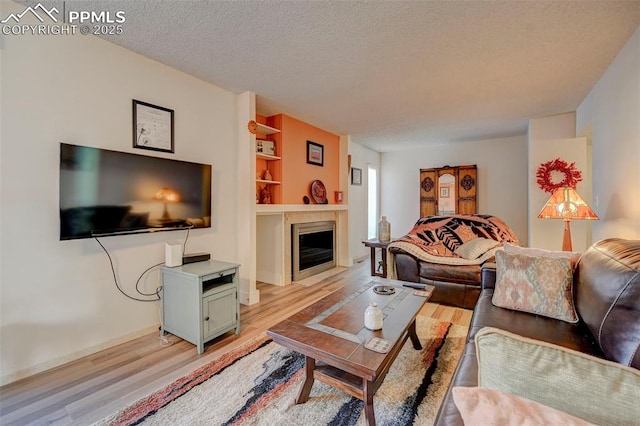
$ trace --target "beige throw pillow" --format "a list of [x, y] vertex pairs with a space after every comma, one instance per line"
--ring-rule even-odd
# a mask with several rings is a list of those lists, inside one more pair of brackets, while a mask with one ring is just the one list
[[480, 425], [487, 426], [511, 426], [536, 425], [589, 426], [593, 424], [564, 412], [527, 399], [497, 390], [478, 387], [453, 387], [452, 392], [454, 402], [460, 413], [466, 426]]
[[472, 260], [477, 259], [488, 251], [500, 245], [501, 243], [495, 240], [484, 238], [475, 238], [464, 243], [457, 248], [454, 252], [461, 257], [465, 259]]
[[478, 386], [495, 389], [537, 402], [599, 425], [628, 425], [637, 424], [640, 417], [640, 370], [578, 352], [559, 346], [527, 338], [495, 328], [484, 328], [476, 334], [475, 341], [478, 364]]
[[532, 256], [556, 258], [566, 258], [570, 260], [575, 268], [582, 254], [578, 252], [558, 251], [554, 251], [536, 248], [523, 247], [505, 243], [504, 246], [504, 251], [509, 253], [516, 254]]
[[578, 319], [573, 300], [573, 267], [569, 259], [563, 258], [538, 257], [514, 254], [499, 250], [496, 254], [496, 277], [495, 288], [492, 300], [493, 305], [504, 308], [526, 312], [553, 318], [572, 323], [576, 323]]

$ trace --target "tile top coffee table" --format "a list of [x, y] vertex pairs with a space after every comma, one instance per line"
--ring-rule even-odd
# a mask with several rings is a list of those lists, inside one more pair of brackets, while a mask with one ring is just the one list
[[[425, 296], [414, 295], [416, 289], [404, 287], [405, 282], [373, 277], [356, 288], [352, 285], [336, 291], [270, 328], [266, 333], [277, 343], [304, 355], [306, 376], [296, 402], [303, 403], [307, 401], [315, 378], [364, 401], [366, 418], [370, 426], [376, 425], [372, 398], [407, 339], [411, 339], [414, 349], [422, 349], [416, 334], [416, 316], [433, 292], [434, 286], [425, 286]], [[384, 313], [383, 329], [375, 331], [364, 328], [364, 312], [371, 302], [376, 302]], [[390, 348], [387, 353], [380, 353], [364, 347], [373, 336], [390, 342]], [[395, 293], [387, 295], [377, 294], [373, 289], [378, 286], [387, 286], [395, 288]]]

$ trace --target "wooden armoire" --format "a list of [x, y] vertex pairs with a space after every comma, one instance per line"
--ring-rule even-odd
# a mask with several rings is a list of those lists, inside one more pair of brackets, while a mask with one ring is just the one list
[[477, 214], [477, 165], [462, 165], [460, 166], [446, 166], [438, 168], [420, 169], [420, 217], [443, 214]]

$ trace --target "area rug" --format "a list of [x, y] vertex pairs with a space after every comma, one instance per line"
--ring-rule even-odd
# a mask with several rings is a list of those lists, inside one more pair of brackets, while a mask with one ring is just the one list
[[[366, 424], [362, 401], [318, 381], [314, 382], [309, 401], [303, 404], [294, 404], [303, 379], [304, 357], [275, 343], [264, 335], [221, 357], [114, 415], [97, 423], [101, 425], [334, 425], [346, 426]], [[383, 383], [374, 396], [374, 409], [378, 425], [432, 425], [463, 349], [467, 327], [417, 316], [417, 332], [424, 349], [416, 352], [408, 340], [395, 361]]]

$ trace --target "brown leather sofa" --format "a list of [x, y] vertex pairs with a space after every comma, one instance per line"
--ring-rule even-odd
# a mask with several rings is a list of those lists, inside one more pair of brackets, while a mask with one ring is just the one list
[[436, 418], [435, 425], [464, 425], [460, 414], [454, 403], [451, 390], [455, 386], [473, 387], [478, 385], [477, 361], [474, 340], [476, 333], [484, 327], [498, 328], [530, 338], [540, 340], [620, 363], [640, 370], [640, 240], [607, 239], [595, 243], [581, 256], [574, 275], [574, 301], [580, 320], [576, 324], [493, 306], [492, 301], [496, 277], [495, 265], [485, 265], [482, 271], [482, 290], [474, 311], [464, 352]]
[[393, 247], [389, 249], [394, 255], [397, 280], [433, 285], [436, 289], [430, 301], [469, 309], [473, 309], [479, 297], [481, 288], [481, 265], [445, 265], [422, 261], [398, 248]]

